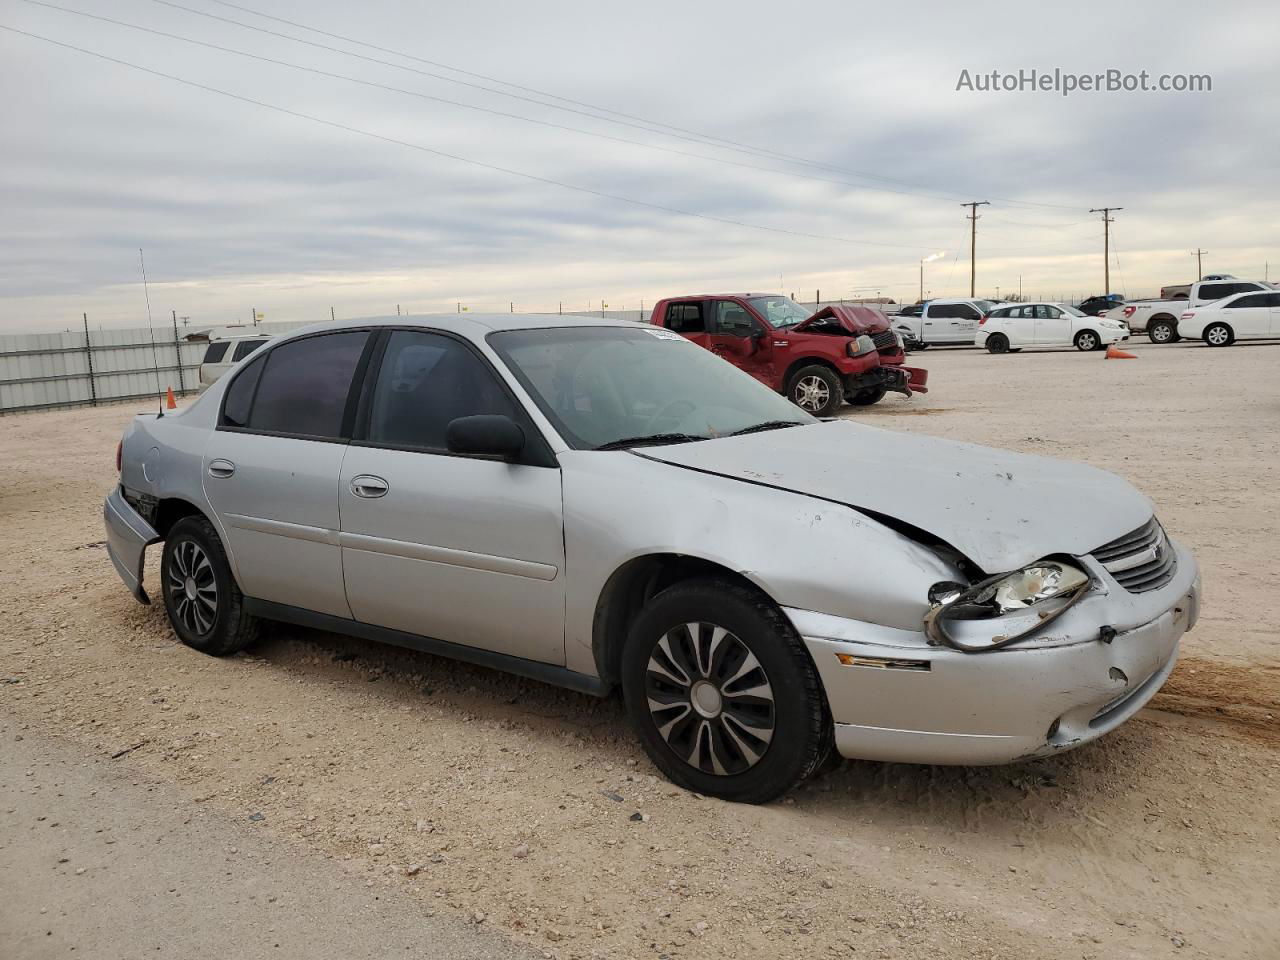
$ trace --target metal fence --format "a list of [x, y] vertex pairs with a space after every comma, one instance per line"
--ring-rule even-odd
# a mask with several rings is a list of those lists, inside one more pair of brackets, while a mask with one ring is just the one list
[[[86, 319], [81, 329], [49, 334], [0, 335], [0, 414], [158, 397], [171, 388], [176, 395], [192, 393], [199, 389], [198, 368], [208, 345], [205, 340], [186, 340], [183, 329], [166, 323], [154, 328], [91, 329]], [[639, 321], [648, 317], [639, 310], [613, 311], [566, 311], [565, 316], [602, 317]], [[272, 336], [307, 325], [313, 321], [262, 323], [243, 332]]]

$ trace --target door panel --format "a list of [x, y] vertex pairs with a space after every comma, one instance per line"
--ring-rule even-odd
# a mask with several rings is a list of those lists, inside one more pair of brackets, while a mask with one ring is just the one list
[[1035, 305], [1031, 308], [1034, 312], [1035, 338], [1038, 345], [1064, 346], [1072, 343], [1072, 330], [1071, 317], [1056, 307], [1045, 305]]
[[337, 485], [345, 444], [214, 430], [204, 456], [204, 489], [222, 522], [241, 589], [249, 596], [343, 617], [351, 616], [345, 597], [338, 539], [339, 522]]
[[[356, 620], [439, 639], [560, 665], [564, 664], [564, 554], [559, 470], [442, 454], [352, 445], [348, 448], [338, 487], [341, 516], [342, 563], [351, 611]], [[352, 488], [352, 480], [363, 475], [383, 480], [387, 491], [375, 497], [359, 496]]]
[[753, 332], [765, 330], [763, 326], [740, 302], [722, 300], [713, 302], [711, 313], [712, 325], [709, 346], [712, 351], [767, 385], [773, 384], [772, 348], [761, 349], [760, 342], [752, 338]]

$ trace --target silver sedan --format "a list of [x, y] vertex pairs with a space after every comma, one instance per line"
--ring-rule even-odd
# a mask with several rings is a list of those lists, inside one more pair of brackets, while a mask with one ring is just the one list
[[1153, 696], [1173, 668], [1180, 638], [1197, 620], [1200, 590], [1196, 562], [1158, 524], [1149, 501], [1123, 480], [1090, 467], [811, 417], [726, 362], [660, 327], [558, 317], [452, 316], [351, 321], [299, 330], [256, 351], [182, 412], [137, 416], [122, 440], [120, 481], [104, 505], [110, 557], [137, 600], [147, 603], [142, 566], [147, 545], [164, 541], [159, 589], [177, 637], [198, 651], [223, 656], [245, 648], [271, 620], [300, 624], [455, 657], [602, 696], [620, 686], [638, 736], [655, 765], [676, 783], [703, 793], [754, 803], [777, 797], [812, 773], [834, 749], [846, 757], [927, 763], [996, 764], [1067, 750], [1118, 727]]

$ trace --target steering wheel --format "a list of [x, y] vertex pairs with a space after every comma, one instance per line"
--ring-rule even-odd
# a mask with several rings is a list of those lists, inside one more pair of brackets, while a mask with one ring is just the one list
[[[668, 432], [676, 432], [663, 430], [661, 431], [654, 429], [657, 424], [669, 419], [677, 422], [682, 420], [697, 409], [696, 405], [686, 399], [678, 399], [670, 402], [664, 406], [652, 416], [646, 425], [646, 431], [651, 433]], [[678, 416], [671, 411], [683, 406], [688, 409]]]

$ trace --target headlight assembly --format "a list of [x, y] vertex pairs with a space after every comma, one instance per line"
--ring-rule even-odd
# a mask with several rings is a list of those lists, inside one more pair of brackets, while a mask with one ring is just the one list
[[847, 347], [847, 352], [850, 357], [859, 357], [876, 351], [876, 347], [874, 342], [870, 336], [866, 335], [861, 335], [849, 341]]
[[[936, 584], [929, 591], [930, 609], [925, 618], [926, 632], [932, 642], [948, 645], [966, 652], [977, 652], [1000, 648], [1037, 632], [1058, 617], [1086, 594], [1091, 580], [1086, 573], [1072, 565], [1057, 561], [1041, 561], [1010, 573], [998, 575], [967, 587], [949, 581]], [[1007, 630], [981, 643], [973, 643], [957, 638], [948, 625], [962, 621], [990, 620], [1009, 616], [1009, 621], [1001, 625]], [[1019, 613], [1034, 615], [1018, 617]]]

